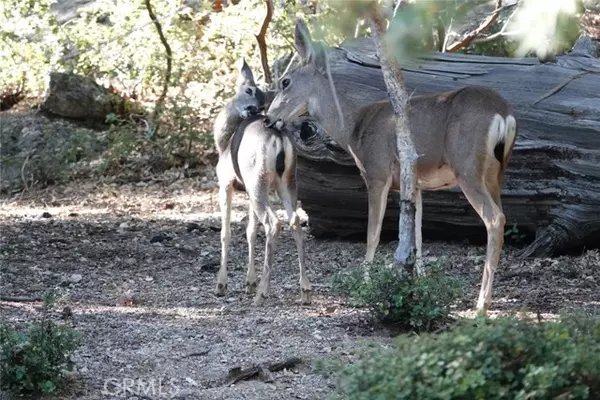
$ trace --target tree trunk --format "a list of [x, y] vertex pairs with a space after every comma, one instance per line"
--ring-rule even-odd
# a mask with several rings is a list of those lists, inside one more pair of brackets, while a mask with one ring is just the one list
[[[502, 198], [508, 229], [516, 225], [519, 234], [535, 233], [535, 239], [522, 251], [525, 256], [558, 254], [576, 247], [589, 246], [597, 247], [600, 242], [600, 111], [600, 62], [579, 50], [559, 57], [556, 63], [541, 64], [536, 58], [514, 59], [467, 55], [432, 53], [421, 65], [403, 69], [408, 93], [415, 95], [438, 92], [476, 84], [494, 88], [513, 105], [519, 129], [514, 151], [505, 176]], [[365, 185], [351, 157], [325, 136], [317, 135], [307, 139], [305, 134], [303, 139], [298, 137], [298, 179], [299, 199], [308, 215], [311, 232], [314, 236], [357, 236], [364, 240], [367, 223], [367, 199]], [[363, 105], [387, 98], [386, 87], [372, 38], [362, 38], [350, 41], [330, 50], [329, 55], [333, 77], [338, 87]], [[458, 187], [454, 189], [424, 192], [423, 238], [485, 238], [485, 227]], [[382, 236], [398, 235], [399, 195], [390, 192]]]
[[409, 106], [404, 80], [399, 63], [389, 47], [384, 45], [383, 38], [386, 32], [386, 20], [379, 4], [375, 2], [372, 6], [371, 29], [379, 58], [386, 88], [397, 119], [396, 132], [398, 153], [401, 164], [399, 182], [401, 182], [400, 197], [400, 214], [398, 220], [398, 244], [395, 256], [395, 264], [404, 266], [411, 271], [415, 260], [415, 211], [416, 166], [417, 154], [411, 137], [409, 115], [407, 107]]

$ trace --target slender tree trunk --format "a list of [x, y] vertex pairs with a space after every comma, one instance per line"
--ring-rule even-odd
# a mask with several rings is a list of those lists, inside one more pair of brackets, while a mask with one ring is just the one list
[[392, 52], [383, 44], [383, 37], [386, 32], [386, 19], [378, 2], [374, 0], [371, 18], [372, 22], [371, 27], [385, 82], [390, 100], [397, 117], [396, 133], [399, 156], [401, 166], [400, 171], [400, 206], [399, 229], [399, 241], [395, 256], [396, 265], [402, 266], [412, 271], [415, 261], [415, 199], [416, 177], [416, 165], [417, 155], [411, 138], [408, 111], [408, 98], [399, 62]]
[[267, 30], [272, 19], [273, 11], [273, 5], [271, 0], [264, 0], [266, 7], [266, 14], [261, 27], [259, 34], [255, 36], [257, 40], [259, 48], [262, 67], [264, 75], [265, 81], [267, 84], [271, 84], [272, 80], [269, 65], [267, 54], [267, 50], [266, 37]]

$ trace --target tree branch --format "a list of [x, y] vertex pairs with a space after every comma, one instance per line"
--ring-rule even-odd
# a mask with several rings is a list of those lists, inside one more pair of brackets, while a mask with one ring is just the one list
[[151, 5], [150, 0], [145, 0], [145, 5], [148, 11], [148, 13], [156, 28], [161, 42], [165, 48], [166, 54], [167, 64], [165, 72], [163, 87], [162, 93], [157, 101], [151, 118], [152, 122], [150, 137], [154, 137], [158, 134], [160, 123], [160, 115], [162, 111], [163, 104], [167, 94], [170, 81], [172, 66], [172, 50], [163, 32], [161, 24], [154, 13]]
[[408, 115], [409, 99], [406, 92], [404, 79], [401, 72], [401, 67], [396, 57], [392, 54], [386, 54], [382, 41], [386, 31], [386, 21], [378, 3], [374, 1], [371, 16], [371, 28], [389, 97], [397, 118], [396, 130], [398, 151], [400, 160], [400, 206], [399, 229], [399, 241], [395, 256], [396, 264], [404, 267], [411, 272], [415, 262], [415, 200], [416, 178], [416, 164], [417, 156], [411, 136], [409, 119]]
[[446, 52], [451, 53], [457, 52], [461, 49], [469, 46], [474, 39], [475, 39], [494, 22], [496, 21], [500, 13], [504, 8], [502, 5], [502, 0], [496, 0], [496, 7], [492, 14], [487, 17], [479, 27], [469, 33], [460, 41], [456, 42], [446, 49]]
[[484, 43], [492, 41], [502, 36], [514, 36], [520, 33], [517, 31], [510, 32], [506, 32], [507, 27], [514, 16], [518, 10], [518, 6], [513, 12], [507, 19], [505, 23], [500, 31], [484, 38], [476, 38], [471, 42], [476, 44], [480, 43]]
[[255, 36], [257, 40], [259, 48], [261, 61], [266, 84], [271, 84], [272, 80], [270, 71], [269, 66], [267, 52], [266, 35], [268, 27], [272, 19], [273, 11], [273, 6], [271, 0], [264, 0], [267, 7], [267, 12], [263, 21], [259, 34]]

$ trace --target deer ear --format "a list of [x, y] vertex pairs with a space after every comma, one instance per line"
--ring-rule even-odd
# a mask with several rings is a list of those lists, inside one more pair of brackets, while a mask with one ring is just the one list
[[294, 43], [295, 47], [303, 62], [308, 62], [311, 50], [312, 44], [310, 34], [307, 27], [305, 23], [302, 19], [298, 19], [295, 26], [295, 34]]
[[310, 57], [310, 61], [315, 67], [319, 71], [323, 73], [325, 72], [327, 67], [327, 63], [325, 49], [322, 43], [314, 43], [311, 49]]
[[244, 84], [250, 84], [254, 85], [254, 79], [253, 74], [249, 66], [246, 62], [244, 57], [242, 57], [239, 62], [239, 72], [238, 76], [237, 85], [240, 86]]

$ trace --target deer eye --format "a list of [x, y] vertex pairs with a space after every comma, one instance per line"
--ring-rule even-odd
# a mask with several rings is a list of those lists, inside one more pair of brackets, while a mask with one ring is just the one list
[[284, 89], [289, 86], [290, 82], [291, 83], [290, 79], [286, 78], [287, 79], [283, 79], [282, 84], [282, 89]]
[[245, 91], [246, 94], [251, 95], [252, 95], [252, 90], [251, 88], [247, 88]]

